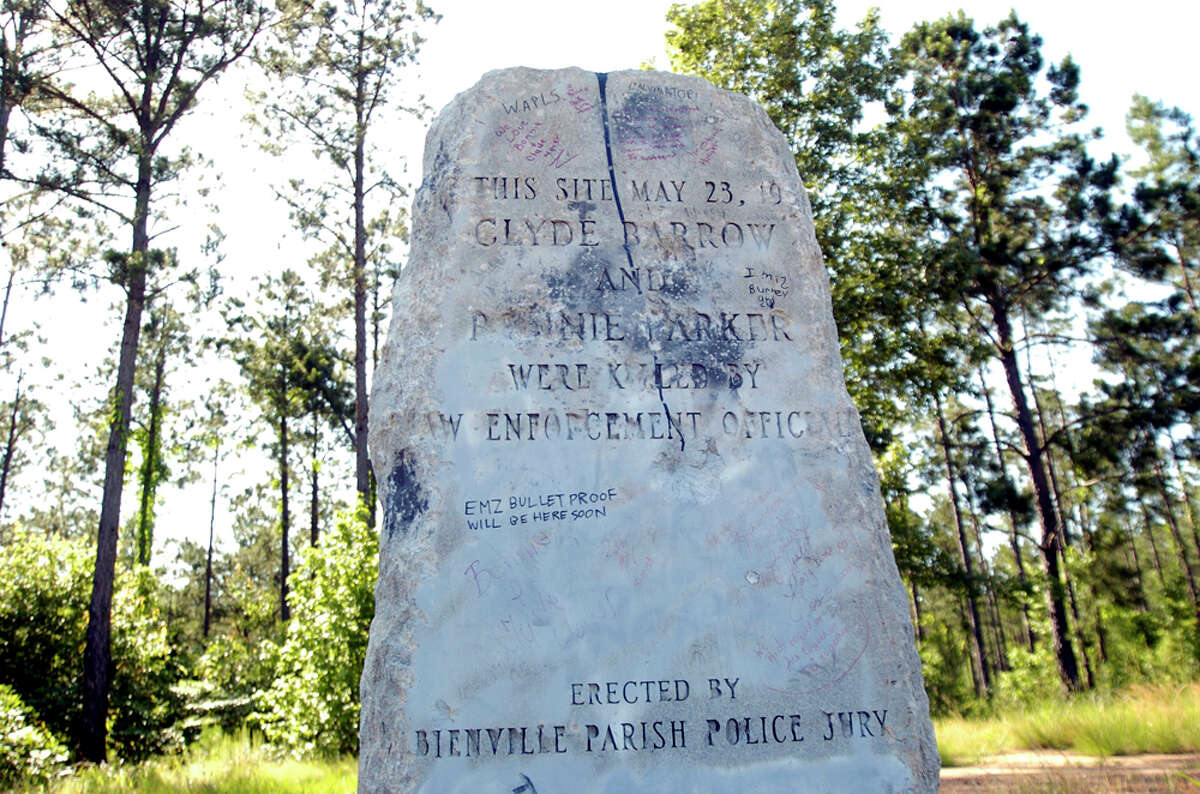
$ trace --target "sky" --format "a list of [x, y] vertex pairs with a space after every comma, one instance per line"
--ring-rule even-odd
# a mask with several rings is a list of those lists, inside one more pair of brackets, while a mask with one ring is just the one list
[[[428, 0], [442, 20], [428, 28], [417, 66], [408, 73], [409, 85], [417, 87], [435, 111], [475, 83], [485, 71], [517, 65], [544, 68], [575, 66], [599, 72], [636, 68], [648, 60], [665, 69], [664, 37], [668, 0], [610, 0], [586, 4], [564, 0]], [[1043, 54], [1053, 62], [1070, 53], [1081, 67], [1081, 97], [1091, 108], [1089, 123], [1105, 129], [1107, 138], [1094, 151], [1132, 153], [1133, 148], [1124, 135], [1124, 115], [1135, 91], [1200, 115], [1195, 63], [1196, 31], [1200, 29], [1200, 3], [1183, 0], [1142, 0], [1138, 3], [1041, 1], [1018, 4], [1018, 13], [1044, 41]], [[214, 164], [201, 175], [206, 184], [217, 186], [209, 200], [220, 209], [215, 219], [226, 235], [224, 269], [232, 274], [235, 293], [250, 275], [297, 265], [318, 249], [291, 229], [285, 209], [274, 197], [272, 187], [307, 168], [308, 151], [291, 151], [281, 159], [264, 156], [242, 119], [247, 110], [235, 75], [226, 79], [179, 131]], [[56, 319], [44, 325], [48, 353], [76, 378], [95, 370], [111, 348], [119, 320], [112, 292], [96, 295], [83, 307], [73, 295], [54, 305], [24, 301], [12, 314], [13, 329], [35, 315]], [[918, 20], [933, 20], [961, 8], [981, 27], [1005, 17], [1013, 4], [987, 0], [914, 0], [882, 4], [881, 23], [895, 41]], [[168, 534], [202, 543], [208, 536], [208, 484], [202, 484], [181, 492], [164, 488], [160, 524]], [[410, 183], [418, 184], [426, 120], [404, 120], [388, 131], [389, 170]], [[208, 216], [198, 209], [185, 215], [178, 230], [166, 231], [158, 244], [178, 246], [181, 258], [194, 257]], [[842, 0], [838, 13], [843, 26], [852, 26], [872, 4], [866, 0]], [[218, 537], [230, 538], [228, 513], [218, 514]], [[136, 499], [129, 488], [123, 501], [128, 511]], [[261, 470], [261, 462], [249, 461], [244, 468]], [[58, 438], [60, 449], [68, 451], [71, 442]]]
[[[429, 0], [442, 19], [426, 29], [426, 41], [409, 79], [435, 113], [489, 70], [513, 66], [544, 68], [577, 66], [594, 71], [633, 69], [648, 61], [667, 69], [664, 35], [670, 0], [610, 0], [587, 5], [568, 0]], [[1134, 5], [1103, 0], [1083, 4], [1052, 0], [1026, 1], [1019, 14], [1043, 40], [1046, 60], [1058, 61], [1069, 53], [1082, 68], [1081, 97], [1092, 108], [1087, 123], [1104, 128], [1106, 137], [1093, 148], [1097, 156], [1134, 152], [1124, 132], [1124, 117], [1135, 91], [1200, 115], [1200, 94], [1195, 77], [1195, 32], [1200, 29], [1200, 3], [1171, 0], [1144, 0]], [[219, 223], [228, 236], [226, 250], [248, 261], [263, 262], [285, 255], [296, 237], [288, 225], [284, 208], [274, 201], [271, 187], [304, 166], [303, 158], [270, 159], [256, 154], [253, 135], [236, 122], [242, 113], [234, 100], [213, 104], [189, 122], [193, 134], [207, 139], [206, 149], [225, 185], [222, 207], [248, 206], [245, 212], [223, 212]], [[881, 23], [895, 41], [917, 21], [936, 19], [961, 8], [981, 27], [1006, 17], [1013, 5], [993, 0], [893, 0], [880, 5]], [[390, 133], [389, 169], [418, 185], [425, 134], [432, 114], [422, 121], [403, 118]], [[843, 0], [838, 6], [841, 25], [851, 27], [876, 4], [867, 0]]]
[[[1200, 3], [1183, 0], [1145, 0], [1138, 2], [1044, 0], [1016, 3], [987, 0], [884, 0], [843, 0], [837, 4], [842, 26], [853, 26], [873, 5], [879, 8], [883, 27], [896, 40], [917, 21], [933, 20], [962, 9], [979, 27], [1000, 21], [1013, 7], [1043, 40], [1045, 57], [1057, 61], [1069, 52], [1082, 67], [1082, 94], [1093, 110], [1091, 121], [1114, 133], [1122, 130], [1131, 95], [1136, 91], [1200, 113], [1200, 93], [1196, 81], [1195, 36], [1200, 27]], [[443, 19], [431, 30], [421, 56], [421, 84], [432, 107], [439, 108], [489, 70], [518, 65], [545, 68], [577, 66], [598, 72], [634, 68], [651, 59], [662, 69], [669, 65], [664, 49], [665, 15], [672, 3], [665, 0], [612, 0], [588, 5], [560, 0], [519, 0], [497, 3], [474, 0], [430, 0]]]

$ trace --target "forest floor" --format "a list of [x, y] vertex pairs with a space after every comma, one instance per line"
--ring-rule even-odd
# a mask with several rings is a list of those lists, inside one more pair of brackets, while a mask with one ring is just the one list
[[1179, 793], [1200, 794], [1200, 754], [1169, 755], [1163, 754], [1099, 757], [1060, 751], [1015, 752], [985, 757], [975, 765], [944, 768], [941, 773], [941, 791], [945, 794], [1171, 794]]

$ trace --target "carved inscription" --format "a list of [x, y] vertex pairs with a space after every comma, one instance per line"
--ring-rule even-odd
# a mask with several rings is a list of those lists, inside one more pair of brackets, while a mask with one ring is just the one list
[[[479, 214], [470, 222], [467, 244], [487, 253], [511, 251], [523, 256], [556, 249], [576, 259], [581, 278], [571, 284], [568, 297], [590, 301], [587, 311], [540, 303], [473, 307], [463, 325], [466, 343], [515, 338], [546, 343], [541, 355], [503, 357], [493, 363], [492, 392], [521, 398], [521, 406], [464, 413], [436, 412], [425, 417], [430, 436], [454, 442], [517, 444], [536, 442], [644, 442], [686, 445], [707, 438], [818, 445], [842, 443], [859, 429], [853, 409], [819, 411], [797, 405], [755, 404], [754, 396], [772, 385], [768, 349], [804, 346], [805, 333], [787, 313], [794, 284], [778, 269], [783, 192], [775, 181], [749, 182], [723, 175], [614, 179], [612, 173], [558, 172], [577, 156], [562, 148], [552, 130], [553, 116], [531, 114], [560, 104], [582, 114], [595, 111], [595, 93], [572, 86], [503, 103], [506, 116], [532, 115], [497, 127], [495, 135], [536, 168], [526, 173], [470, 175]], [[780, 709], [769, 714], [741, 708], [739, 676], [716, 676], [695, 682], [681, 677], [573, 682], [569, 694], [572, 720], [473, 727], [428, 725], [410, 733], [413, 754], [436, 759], [671, 751], [720, 747], [746, 753], [775, 746], [882, 739], [888, 709]], [[477, 599], [504, 599], [511, 606], [485, 640], [518, 649], [536, 642], [570, 647], [581, 634], [559, 597], [529, 579], [540, 556], [573, 536], [558, 530], [575, 522], [605, 520], [619, 499], [616, 486], [599, 490], [471, 494], [462, 503], [462, 517], [470, 533], [526, 528], [517, 547], [495, 559], [474, 559], [462, 573]], [[858, 662], [869, 634], [851, 633], [822, 604], [839, 575], [821, 567], [830, 550], [813, 551], [801, 529], [759, 569], [746, 573], [748, 583], [781, 588], [790, 622], [786, 630], [752, 634], [750, 651], [805, 683], [797, 691], [821, 691], [844, 676]], [[635, 96], [614, 114], [616, 149], [623, 159], [639, 162], [677, 159], [708, 166], [721, 148], [722, 126], [702, 122], [694, 91], [638, 83]], [[614, 526], [600, 543], [603, 558], [638, 588], [663, 570], [654, 548], [658, 529]], [[708, 548], [758, 546], [776, 531], [749, 520], [697, 538]], [[719, 304], [689, 305], [688, 297], [710, 291], [715, 277], [735, 286]], [[615, 717], [615, 710], [632, 706], [664, 709], [661, 716], [633, 721]], [[618, 616], [608, 588], [597, 608], [606, 619]], [[678, 710], [703, 698], [705, 715]], [[706, 257], [725, 270], [697, 268], [698, 257]], [[593, 253], [624, 250], [624, 260]]]
[[858, 416], [850, 409], [828, 412], [796, 409], [703, 411], [695, 410], [666, 411], [647, 405], [644, 411], [624, 405], [609, 410], [601, 409], [560, 410], [552, 407], [530, 411], [488, 411], [477, 414], [467, 423], [471, 434], [461, 432], [466, 414], [426, 413], [418, 426], [424, 425], [423, 437], [454, 441], [473, 437], [492, 442], [577, 441], [649, 441], [695, 439], [708, 435], [751, 441], [801, 441], [813, 444], [835, 444], [841, 440], [853, 438]]
[[[690, 748], [722, 746], [753, 754], [753, 748], [808, 742], [867, 742], [884, 738], [888, 708], [802, 711], [798, 713], [749, 714], [723, 713], [735, 710], [739, 677], [709, 677], [695, 688], [689, 680], [677, 678], [570, 683], [569, 706], [583, 710], [571, 724], [498, 725], [469, 728], [420, 728], [411, 732], [412, 751], [417, 756], [437, 759], [580, 753], [594, 754], [674, 750], [685, 751]], [[694, 719], [666, 719], [630, 721], [597, 721], [594, 712], [612, 706], [681, 704], [702, 697], [713, 715]]]
[[[478, 341], [498, 332], [556, 343], [581, 342], [615, 350], [662, 349], [663, 355], [635, 361], [613, 357], [500, 361], [502, 380], [515, 393], [588, 398], [579, 408], [545, 407], [529, 410], [488, 410], [467, 419], [468, 434], [460, 436], [464, 414], [434, 413], [426, 419], [430, 436], [498, 442], [643, 440], [685, 443], [710, 435], [749, 440], [796, 441], [824, 433], [830, 441], [853, 430], [849, 417], [824, 416], [783, 405], [742, 406], [735, 410], [670, 408], [670, 394], [717, 392], [753, 395], [771, 374], [753, 350], [760, 345], [797, 345], [803, 341], [801, 329], [794, 328], [785, 307], [793, 285], [770, 265], [749, 263], [737, 274], [745, 285], [744, 305], [687, 310], [651, 303], [631, 314], [615, 306], [589, 311], [548, 310], [536, 305], [475, 309], [469, 314], [469, 341]], [[602, 174], [528, 175], [474, 175], [470, 179], [480, 204], [498, 206], [542, 200], [564, 205], [561, 217], [543, 212], [485, 214], [472, 223], [469, 243], [484, 249], [596, 249], [616, 235], [629, 256], [625, 263], [594, 258], [584, 267], [583, 283], [572, 288], [582, 297], [590, 293], [602, 301], [629, 294], [672, 299], [704, 290], [694, 267], [669, 263], [678, 252], [744, 251], [770, 255], [779, 240], [777, 218], [672, 219], [622, 216], [618, 225], [603, 225], [588, 211], [573, 211], [617, 202], [619, 192], [628, 207], [771, 208], [782, 203], [782, 191], [774, 181], [746, 185], [726, 178], [627, 179], [618, 185]], [[557, 92], [506, 105], [506, 114], [546, 106], [561, 96]], [[669, 352], [696, 342], [706, 346], [705, 356], [673, 357]], [[626, 400], [643, 394], [650, 402], [605, 406], [606, 394]], [[648, 247], [656, 253], [646, 264], [636, 264], [632, 252]], [[583, 90], [566, 90], [577, 111], [588, 101]], [[544, 122], [528, 125], [530, 137]], [[481, 518], [483, 529], [496, 519]], [[688, 99], [686, 93], [667, 97]]]

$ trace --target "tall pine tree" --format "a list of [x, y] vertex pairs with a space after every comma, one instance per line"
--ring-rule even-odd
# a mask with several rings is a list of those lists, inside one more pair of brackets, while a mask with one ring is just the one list
[[[38, 183], [106, 213], [132, 235], [128, 249], [107, 253], [108, 278], [124, 292], [124, 313], [116, 380], [113, 386], [103, 494], [84, 660], [84, 698], [80, 748], [83, 757], [98, 763], [106, 758], [107, 705], [111, 682], [111, 609], [122, 491], [143, 308], [147, 298], [147, 286], [168, 258], [151, 247], [155, 202], [162, 186], [177, 175], [187, 159], [166, 144], [183, 116], [195, 107], [199, 91], [247, 51], [268, 20], [266, 7], [244, 0], [139, 0], [121, 5], [101, 0], [78, 0], [47, 6], [57, 38], [71, 48], [65, 59], [74, 74], [96, 75], [91, 90], [61, 81], [47, 83], [43, 89], [54, 112], [38, 128], [57, 156], [38, 179]], [[105, 84], [107, 94], [95, 89]]]
[[924, 163], [924, 186], [914, 204], [923, 213], [928, 231], [925, 267], [937, 273], [938, 298], [967, 312], [974, 332], [986, 341], [1003, 372], [1021, 441], [1024, 468], [1032, 484], [1041, 531], [1039, 545], [1043, 562], [1052, 640], [1063, 685], [1074, 691], [1083, 686], [1071, 637], [1063, 572], [1063, 532], [1047, 472], [1044, 444], [1038, 434], [1024, 376], [1017, 359], [1017, 323], [1022, 311], [1038, 315], [1062, 308], [1076, 292], [1080, 279], [1105, 251], [1105, 239], [1092, 221], [1108, 213], [1108, 192], [1115, 179], [1115, 162], [1099, 167], [1087, 156], [1085, 135], [1070, 130], [1086, 111], [1077, 99], [1078, 69], [1069, 59], [1045, 69], [1040, 40], [1014, 15], [981, 32], [962, 14], [919, 25], [903, 39], [899, 53], [906, 77], [889, 100], [890, 132], [914, 154], [908, 161]]

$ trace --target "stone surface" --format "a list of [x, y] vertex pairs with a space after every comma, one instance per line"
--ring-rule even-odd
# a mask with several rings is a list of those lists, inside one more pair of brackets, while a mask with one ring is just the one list
[[756, 104], [697, 79], [645, 71], [614, 73], [514, 69], [490, 73], [441, 112], [428, 135], [423, 183], [414, 202], [412, 257], [396, 286], [391, 331], [375, 381], [370, 442], [384, 510], [377, 606], [362, 683], [360, 792], [501, 792], [920, 792], [936, 790], [938, 764], [905, 595], [892, 556], [870, 454], [845, 389], [825, 274], [808, 203], [786, 143]]

